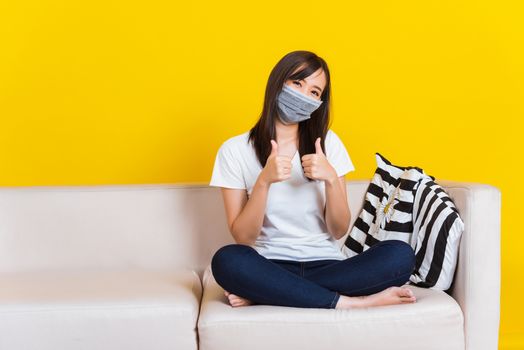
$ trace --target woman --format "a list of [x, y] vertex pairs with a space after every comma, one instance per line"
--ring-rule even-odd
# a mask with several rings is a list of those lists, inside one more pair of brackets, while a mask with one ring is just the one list
[[348, 231], [351, 215], [348, 205], [344, 175], [355, 169], [341, 139], [329, 128], [330, 88], [330, 75], [326, 62], [311, 51], [294, 51], [284, 56], [271, 71], [266, 88], [263, 109], [259, 120], [251, 130], [227, 139], [218, 150], [210, 185], [221, 187], [229, 229], [236, 243], [221, 247], [213, 256], [211, 266], [213, 275], [233, 307], [260, 304], [313, 308], [349, 308], [408, 303], [416, 301], [412, 291], [404, 286], [414, 268], [415, 256], [410, 244], [397, 240], [390, 240], [377, 243], [359, 255], [349, 258], [342, 252], [337, 243]]

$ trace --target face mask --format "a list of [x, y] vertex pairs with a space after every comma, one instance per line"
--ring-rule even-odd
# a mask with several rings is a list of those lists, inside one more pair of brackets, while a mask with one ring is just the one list
[[309, 119], [312, 112], [314, 112], [322, 103], [322, 101], [316, 100], [305, 95], [299, 92], [285, 84], [282, 89], [277, 98], [280, 118], [284, 124], [290, 124], [297, 123], [301, 121]]

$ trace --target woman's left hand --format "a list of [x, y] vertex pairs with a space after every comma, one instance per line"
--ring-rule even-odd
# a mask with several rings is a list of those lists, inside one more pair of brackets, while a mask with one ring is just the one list
[[302, 166], [304, 170], [304, 174], [309, 178], [317, 180], [332, 181], [337, 178], [337, 174], [335, 170], [331, 165], [327, 159], [321, 147], [321, 139], [322, 138], [318, 137], [315, 143], [316, 153], [312, 154], [307, 154], [301, 157], [302, 162]]

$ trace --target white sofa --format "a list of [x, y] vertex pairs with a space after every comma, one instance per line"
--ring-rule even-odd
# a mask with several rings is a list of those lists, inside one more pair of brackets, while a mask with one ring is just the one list
[[[91, 186], [0, 187], [0, 350], [113, 349], [200, 349], [204, 350], [267, 349], [434, 349], [495, 350], [498, 343], [500, 280], [500, 190], [490, 185], [437, 180], [453, 198], [465, 223], [455, 280], [449, 293], [410, 286], [417, 297], [417, 303], [348, 310], [295, 308], [264, 305], [232, 308], [210, 272], [210, 259], [220, 246], [234, 242], [227, 228], [220, 189], [205, 185], [171, 184]], [[369, 180], [347, 180], [348, 197], [353, 221], [358, 217]], [[338, 243], [343, 244], [345, 236]]]

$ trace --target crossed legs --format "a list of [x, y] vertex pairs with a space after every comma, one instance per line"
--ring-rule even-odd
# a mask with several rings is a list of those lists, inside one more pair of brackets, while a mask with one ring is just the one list
[[[389, 240], [379, 242], [361, 254], [348, 259], [317, 264], [313, 267], [303, 269], [302, 275], [288, 270], [281, 265], [262, 256], [250, 246], [239, 244], [232, 244], [222, 247], [214, 254], [211, 264], [213, 275], [218, 284], [223, 288], [232, 306], [248, 305], [253, 303], [297, 307], [330, 308], [343, 308], [372, 306], [414, 302], [415, 298], [408, 287], [400, 287], [407, 282], [414, 268], [415, 258], [413, 250], [407, 243], [397, 240]], [[297, 264], [301, 262], [291, 262]]]

